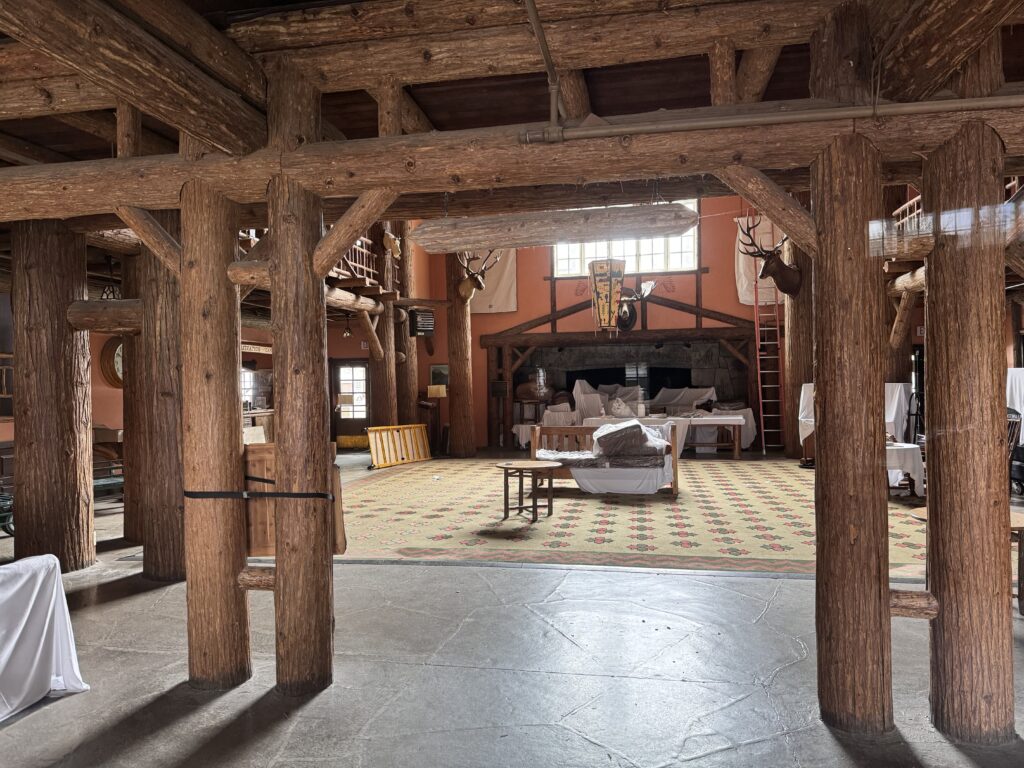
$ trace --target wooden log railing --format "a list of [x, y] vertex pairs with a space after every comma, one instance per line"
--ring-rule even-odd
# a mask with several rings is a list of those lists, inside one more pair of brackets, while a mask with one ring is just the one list
[[238, 584], [240, 588], [248, 590], [255, 590], [274, 591], [276, 584], [276, 568], [272, 567], [255, 567], [247, 566], [241, 570], [238, 576]]
[[934, 595], [926, 591], [915, 591], [890, 589], [890, 612], [891, 616], [926, 619], [930, 620], [936, 618], [939, 612], [939, 604]]

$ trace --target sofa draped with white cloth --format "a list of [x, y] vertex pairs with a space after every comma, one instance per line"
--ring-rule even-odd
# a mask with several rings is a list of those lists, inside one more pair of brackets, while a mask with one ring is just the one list
[[59, 561], [52, 554], [22, 559], [0, 567], [0, 721], [7, 719], [47, 696], [56, 697], [90, 690], [80, 674], [72, 626], [61, 579]]
[[[1007, 401], [1007, 407], [1015, 410], [1024, 415], [1024, 368], [1009, 368], [1007, 374], [1007, 389], [1006, 393]], [[1018, 440], [1018, 445], [1024, 445], [1024, 431], [1023, 429]]]

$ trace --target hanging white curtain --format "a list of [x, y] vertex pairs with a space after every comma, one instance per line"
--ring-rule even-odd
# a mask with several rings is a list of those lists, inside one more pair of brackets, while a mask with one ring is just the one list
[[[761, 259], [752, 258], [741, 251], [741, 246], [739, 225], [748, 226], [758, 219], [748, 220], [746, 216], [733, 219], [737, 226], [735, 253], [735, 267], [738, 298], [741, 304], [753, 306], [755, 302], [754, 286], [761, 263]], [[755, 241], [762, 247], [769, 250], [782, 240], [783, 234], [767, 217], [760, 217], [760, 221], [753, 231]], [[761, 304], [772, 303], [775, 294], [771, 289], [775, 286], [771, 278], [759, 281], [758, 291], [761, 291]]]
[[[517, 299], [517, 254], [515, 249], [506, 249], [499, 262], [485, 274], [485, 289], [481, 291], [476, 291], [471, 302], [471, 313], [493, 313], [514, 312], [518, 310]], [[477, 255], [486, 256], [486, 251]]]

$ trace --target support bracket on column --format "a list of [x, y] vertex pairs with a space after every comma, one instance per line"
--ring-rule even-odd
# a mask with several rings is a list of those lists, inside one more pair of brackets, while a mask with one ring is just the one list
[[176, 277], [180, 275], [181, 253], [180, 243], [166, 231], [150, 212], [144, 209], [130, 206], [120, 206], [115, 208], [115, 212], [138, 236], [143, 243]]

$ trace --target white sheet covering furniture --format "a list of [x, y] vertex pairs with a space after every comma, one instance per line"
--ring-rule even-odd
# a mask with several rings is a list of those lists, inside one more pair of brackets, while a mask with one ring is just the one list
[[73, 634], [57, 558], [51, 555], [25, 558], [0, 568], [0, 722], [25, 709], [46, 696], [59, 696], [90, 690], [81, 677]]
[[[1007, 408], [1013, 408], [1024, 415], [1024, 369], [1020, 368], [1009, 368], [1007, 374]], [[1024, 445], [1024, 431], [1023, 429], [1021, 435], [1018, 441], [1018, 445]]]
[[916, 496], [921, 497], [925, 496], [925, 482], [924, 467], [920, 447], [915, 444], [901, 443], [887, 444], [886, 451], [886, 461], [889, 485], [897, 486], [902, 479], [904, 473], [909, 474], [914, 483], [914, 492]]
[[[738, 409], [720, 409], [716, 408], [711, 411], [711, 416], [737, 416], [742, 417], [741, 440], [741, 449], [748, 450], [758, 434], [752, 408]], [[694, 442], [715, 442], [717, 426], [698, 426], [695, 419], [691, 424]], [[698, 452], [715, 452], [715, 448], [698, 448]], [[726, 423], [719, 424], [725, 426], [731, 426], [736, 423], [735, 419], [731, 419]]]
[[[674, 425], [676, 429], [677, 444], [679, 453], [681, 454], [685, 443], [689, 423], [689, 419], [677, 417], [668, 418], [660, 417], [644, 417], [635, 419], [643, 424], [659, 426], [669, 424]], [[584, 419], [581, 425], [587, 427], [598, 427], [605, 424], [625, 422], [632, 419], [603, 416]]]
[[672, 483], [672, 458], [666, 455], [664, 465], [661, 469], [653, 468], [573, 468], [571, 471], [573, 479], [584, 492], [594, 494], [636, 494], [647, 495], [657, 493], [660, 488]]
[[[912, 386], [908, 383], [885, 383], [884, 413], [886, 433], [895, 435], [898, 441], [903, 439], [907, 424], [907, 418]], [[813, 384], [806, 383], [802, 385], [799, 409], [799, 435], [802, 444], [808, 436], [814, 432], [814, 415]]]
[[715, 387], [695, 388], [689, 387], [676, 389], [662, 388], [654, 398], [649, 401], [648, 407], [652, 409], [659, 409], [664, 408], [669, 415], [677, 415], [685, 411], [689, 411], [704, 403], [717, 401], [717, 393]]

